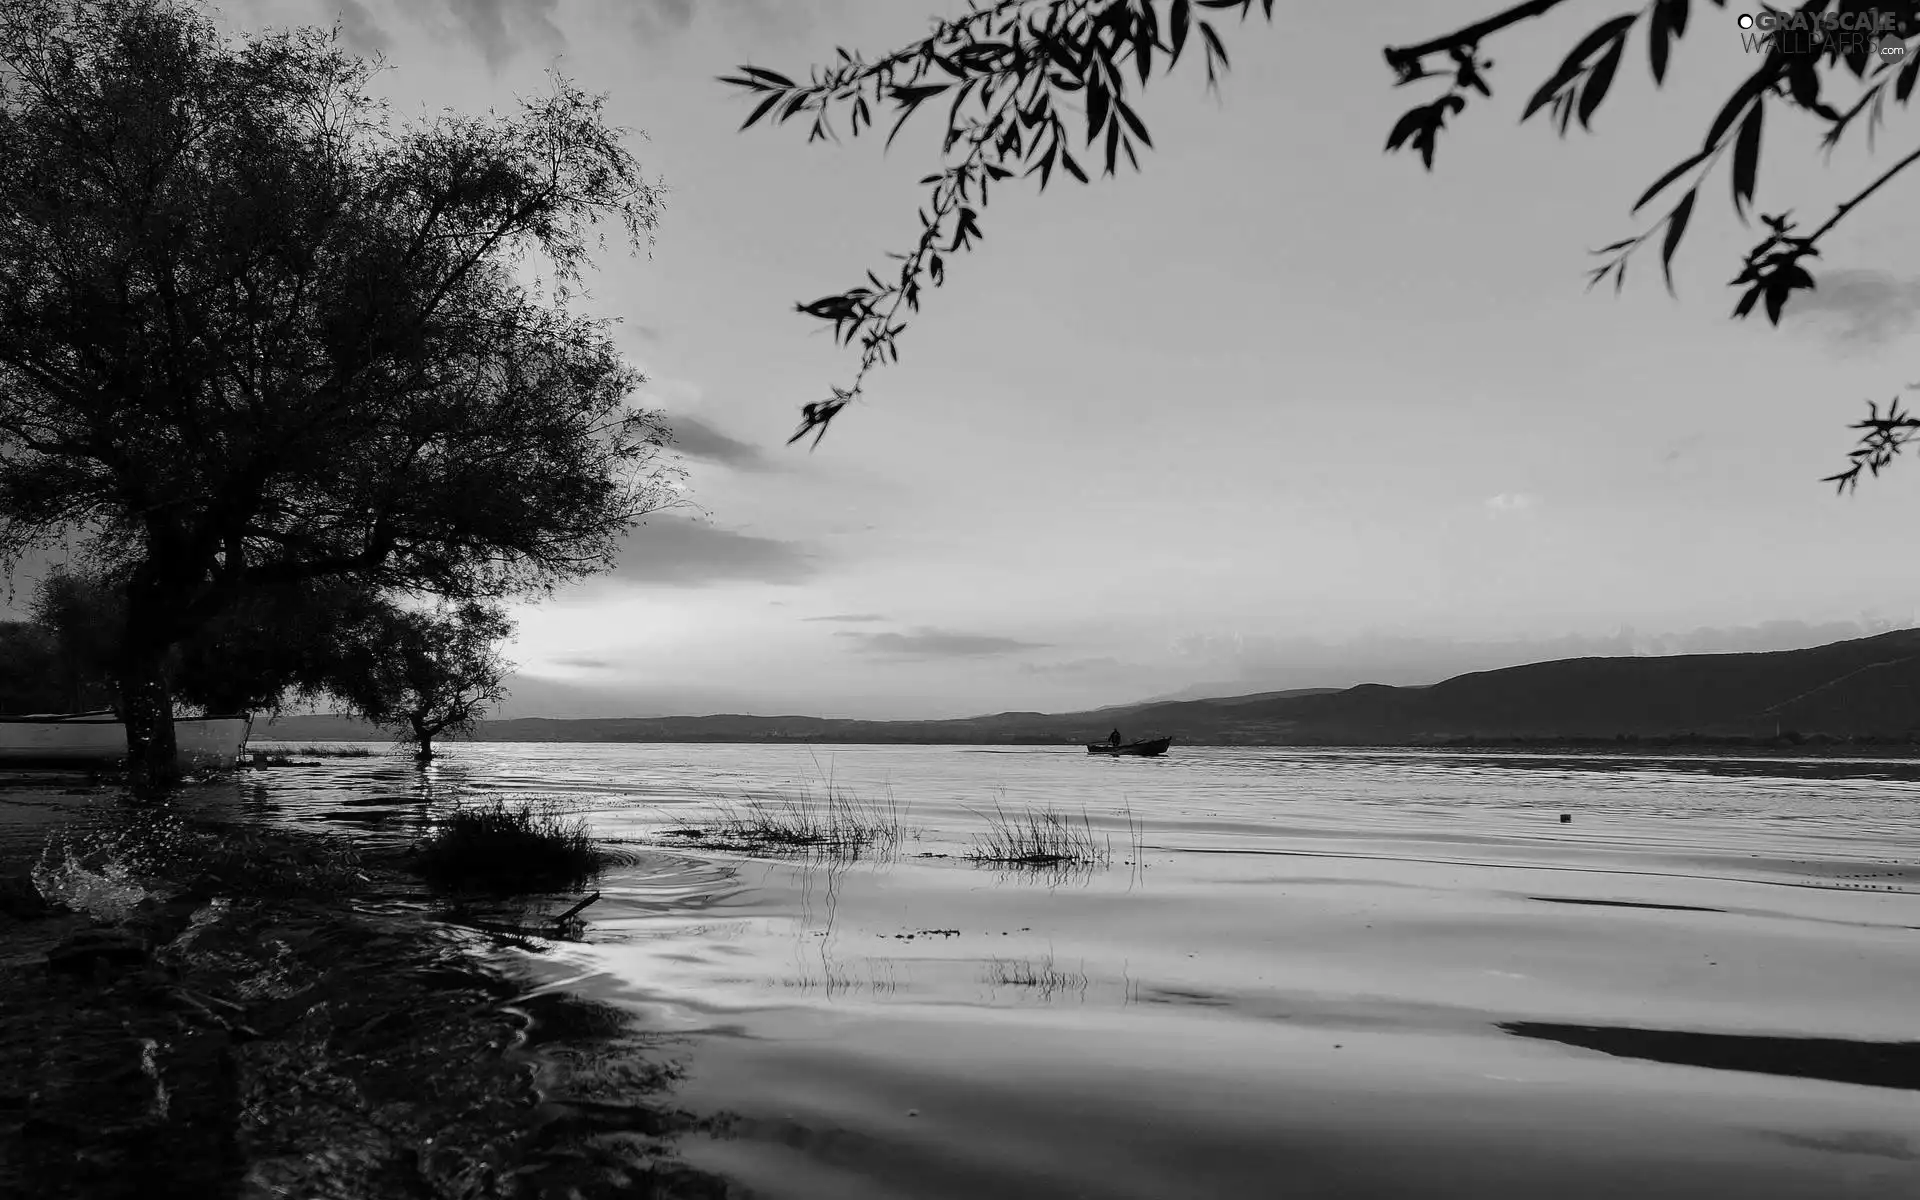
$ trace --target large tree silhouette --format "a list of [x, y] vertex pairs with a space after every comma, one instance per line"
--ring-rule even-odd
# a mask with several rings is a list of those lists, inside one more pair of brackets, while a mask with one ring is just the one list
[[[1220, 16], [1273, 19], [1275, 0], [1000, 0], [933, 23], [930, 36], [873, 59], [845, 48], [801, 82], [766, 67], [744, 66], [723, 81], [755, 99], [743, 128], [762, 122], [805, 124], [810, 141], [859, 135], [886, 124], [889, 146], [913, 114], [927, 107], [941, 113], [940, 167], [920, 181], [929, 190], [914, 244], [853, 288], [798, 305], [800, 313], [831, 323], [840, 342], [860, 349], [852, 380], [805, 407], [794, 440], [823, 436], [830, 421], [861, 393], [873, 368], [898, 358], [898, 340], [928, 289], [943, 284], [950, 259], [981, 239], [980, 217], [996, 184], [1033, 175], [1042, 191], [1057, 172], [1083, 183], [1138, 161], [1153, 141], [1134, 99], [1149, 83], [1183, 69], [1203, 69], [1210, 89], [1230, 64]], [[1656, 238], [1663, 273], [1685, 237], [1703, 185], [1724, 167], [1735, 212], [1745, 220], [1753, 202], [1769, 109], [1799, 109], [1826, 125], [1825, 148], [1882, 124], [1888, 105], [1906, 107], [1920, 75], [1920, 4], [1913, 0], [1810, 0], [1783, 12], [1764, 8], [1747, 34], [1757, 62], [1705, 124], [1701, 149], [1658, 175], [1630, 211], [1660, 213], [1645, 229], [1605, 246], [1589, 280], [1623, 286], [1628, 264]], [[1483, 51], [1513, 25], [1596, 6], [1563, 0], [1527, 0], [1425, 41], [1384, 50], [1396, 84], [1435, 92], [1404, 115], [1387, 134], [1387, 150], [1414, 152], [1430, 171], [1446, 121], [1492, 96], [1493, 64]], [[1615, 84], [1631, 43], [1640, 38], [1655, 87], [1667, 78], [1675, 44], [1702, 25], [1697, 9], [1726, 9], [1726, 0], [1645, 0], [1585, 31], [1524, 104], [1521, 121], [1543, 113], [1564, 136], [1576, 122], [1584, 130]], [[1737, 319], [1761, 310], [1776, 325], [1794, 292], [1816, 287], [1810, 264], [1838, 225], [1920, 159], [1917, 147], [1903, 153], [1818, 223], [1807, 228], [1786, 214], [1760, 214], [1766, 231], [1734, 277]], [[1920, 431], [1920, 421], [1894, 401], [1855, 426], [1864, 433], [1847, 466], [1827, 480], [1846, 490], [1885, 467]], [[1730, 13], [1711, 22], [1721, 37], [1740, 33]]]
[[[538, 590], [608, 565], [631, 522], [671, 497], [659, 452], [667, 437], [655, 417], [628, 404], [638, 379], [599, 324], [570, 312], [565, 298], [608, 222], [636, 249], [647, 242], [660, 200], [593, 98], [563, 81], [506, 117], [452, 115], [400, 126], [367, 94], [373, 66], [343, 51], [326, 31], [304, 29], [226, 40], [193, 4], [171, 0], [0, 0], [0, 561], [64, 534], [124, 572], [125, 614], [114, 671], [137, 781], [161, 785], [178, 776], [166, 666], [171, 649], [258, 590], [325, 579], [467, 599]], [[526, 284], [534, 268], [553, 282], [545, 294]]]

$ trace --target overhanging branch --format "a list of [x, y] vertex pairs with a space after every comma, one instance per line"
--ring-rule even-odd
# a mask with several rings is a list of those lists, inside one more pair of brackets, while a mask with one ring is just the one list
[[1901, 172], [1920, 160], [1920, 149], [1916, 149], [1896, 162], [1860, 192], [1838, 206], [1828, 220], [1810, 235], [1809, 240], [1815, 242], [1839, 224], [1843, 218]]
[[1539, 17], [1567, 0], [1526, 0], [1526, 2], [1451, 33], [1414, 46], [1385, 49], [1384, 54], [1389, 65], [1404, 78], [1418, 75], [1420, 61], [1427, 55], [1448, 51], [1457, 47], [1475, 46], [1487, 36], [1524, 21]]

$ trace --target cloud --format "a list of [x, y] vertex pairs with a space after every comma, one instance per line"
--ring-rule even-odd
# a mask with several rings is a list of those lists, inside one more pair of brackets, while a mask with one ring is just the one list
[[1754, 652], [1800, 649], [1875, 635], [1911, 625], [1913, 620], [1865, 616], [1858, 620], [1817, 623], [1772, 621], [1750, 626], [1699, 628], [1684, 633], [1647, 634], [1625, 626], [1610, 634], [1488, 641], [1370, 635], [1342, 642], [1305, 638], [1195, 635], [1174, 640], [1170, 648], [1178, 658], [1200, 665], [1214, 678], [1186, 689], [1182, 696], [1224, 696], [1303, 687], [1346, 687], [1362, 683], [1420, 686], [1467, 673], [1570, 658]]
[[553, 19], [559, 0], [441, 0], [449, 13], [481, 51], [489, 66], [497, 70], [517, 52], [534, 47], [551, 51], [565, 48], [566, 39]]
[[561, 719], [638, 717], [642, 718], [692, 714], [764, 712], [770, 707], [763, 699], [747, 693], [701, 685], [621, 683], [617, 677], [594, 682], [550, 678], [518, 672], [507, 680], [509, 695], [491, 715], [493, 720], [538, 717]]
[[383, 54], [391, 48], [392, 39], [361, 0], [332, 0], [330, 7], [335, 10], [332, 15], [339, 25], [342, 40], [348, 50], [361, 55], [370, 56]]
[[1809, 648], [1842, 641], [1874, 636], [1912, 625], [1912, 620], [1864, 617], [1860, 620], [1811, 623], [1794, 620], [1769, 621], [1756, 625], [1725, 628], [1697, 628], [1687, 633], [1637, 637], [1629, 630], [1627, 635], [1634, 638], [1637, 654], [1692, 654], [1761, 652]]
[[627, 0], [623, 6], [630, 15], [633, 30], [644, 40], [665, 40], [684, 34], [692, 27], [697, 14], [703, 14], [735, 29], [744, 28], [790, 37], [810, 28], [815, 14], [804, 11], [807, 7], [784, 0]]
[[635, 29], [644, 34], [667, 36], [683, 33], [691, 27], [695, 13], [696, 0], [642, 0], [632, 5], [632, 18]]
[[731, 437], [700, 418], [684, 414], [667, 416], [667, 422], [673, 433], [673, 447], [687, 456], [717, 463], [745, 471], [764, 471], [773, 469], [774, 465], [758, 447]]
[[[344, 43], [357, 54], [390, 51], [394, 38], [373, 10], [385, 9], [388, 26], [401, 14], [443, 36], [450, 31], [466, 38], [480, 50], [490, 68], [497, 70], [518, 53], [531, 50], [549, 54], [565, 49], [567, 40], [558, 23], [559, 0], [388, 0], [384, 5], [367, 0], [305, 0], [318, 23], [339, 22]], [[624, 19], [635, 41], [643, 47], [676, 40], [691, 28], [697, 16], [718, 20], [730, 29], [788, 41], [811, 28], [820, 15], [809, 7], [779, 0], [604, 0], [597, 6], [618, 21]], [[605, 21], [595, 13], [588, 21]]]
[[[498, 69], [517, 52], [534, 47], [551, 52], [565, 47], [566, 39], [554, 20], [559, 0], [409, 0], [384, 6], [390, 12], [405, 12], [407, 16], [444, 34], [447, 21], [481, 50], [490, 68]], [[308, 0], [312, 7], [321, 11], [321, 21], [339, 21], [343, 40], [349, 49], [362, 54], [388, 51], [394, 42], [390, 31], [376, 18], [366, 0]]]
[[629, 536], [616, 568], [605, 577], [633, 584], [697, 587], [724, 582], [798, 583], [817, 574], [816, 560], [799, 543], [751, 535], [719, 528], [706, 522], [671, 516], [654, 516]]
[[1004, 655], [1030, 649], [1044, 648], [1044, 643], [1032, 643], [1004, 637], [960, 633], [924, 627], [908, 634], [890, 632], [870, 634], [842, 630], [834, 636], [855, 640], [859, 652], [898, 657], [939, 658], [974, 658]]
[[1819, 274], [1815, 290], [1796, 293], [1786, 306], [1785, 316], [1823, 327], [1831, 340], [1840, 347], [1874, 347], [1883, 345], [1912, 330], [1920, 316], [1920, 278], [1896, 276], [1883, 270], [1839, 269]]
[[1661, 457], [1662, 464], [1673, 464], [1694, 451], [1707, 441], [1707, 435], [1700, 433], [1694, 433], [1681, 438], [1671, 443]]
[[1489, 512], [1496, 513], [1516, 512], [1525, 511], [1537, 507], [1540, 498], [1527, 493], [1499, 493], [1484, 501], [1484, 506]]
[[802, 618], [805, 622], [832, 622], [861, 623], [883, 621], [889, 619], [882, 614], [866, 613], [835, 614]]
[[1062, 676], [1087, 676], [1092, 675], [1105, 676], [1130, 670], [1129, 666], [1118, 659], [1110, 656], [1082, 658], [1042, 664], [1024, 664], [1019, 668], [1024, 674]]
[[601, 670], [610, 669], [616, 664], [611, 660], [601, 658], [585, 656], [561, 656], [548, 660], [555, 665], [594, 670]]

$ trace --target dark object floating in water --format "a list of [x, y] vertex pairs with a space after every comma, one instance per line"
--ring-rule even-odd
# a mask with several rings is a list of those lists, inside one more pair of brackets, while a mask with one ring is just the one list
[[575, 919], [580, 912], [600, 899], [601, 894], [597, 889], [553, 920], [555, 924], [562, 924]]
[[1126, 756], [1157, 756], [1165, 753], [1170, 746], [1173, 738], [1168, 737], [1158, 739], [1120, 744], [1106, 742], [1087, 744], [1088, 754], [1100, 754]]
[[1545, 902], [1581, 905], [1679, 911], [1722, 912], [1726, 910], [1702, 906], [1697, 906], [1579, 898], [1533, 896], [1528, 899]]
[[1570, 814], [1563, 814], [1560, 815], [1559, 820], [1562, 823], [1570, 823], [1572, 819]]
[[1741, 1035], [1529, 1022], [1506, 1022], [1497, 1027], [1516, 1036], [1559, 1042], [1615, 1056], [1713, 1069], [1814, 1079], [1876, 1087], [1920, 1091], [1920, 1042], [1871, 1042], [1859, 1040]]

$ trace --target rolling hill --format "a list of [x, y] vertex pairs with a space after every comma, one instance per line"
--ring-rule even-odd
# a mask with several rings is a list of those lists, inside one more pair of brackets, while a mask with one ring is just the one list
[[[867, 721], [797, 716], [720, 715], [664, 718], [522, 719], [484, 723], [479, 741], [758, 742], [981, 744], [1062, 743], [1098, 740], [1116, 725], [1130, 736], [1171, 735], [1190, 745], [1405, 745], [1467, 740], [1569, 740], [1639, 738], [1765, 739], [1780, 734], [1897, 739], [1920, 738], [1920, 630], [1905, 630], [1803, 650], [1759, 653], [1569, 659], [1467, 674], [1425, 687], [1360, 686], [1336, 692], [1318, 689], [1199, 700], [1167, 701], [1065, 714], [1013, 712], [941, 721]], [[378, 737], [377, 730], [337, 717], [290, 717], [258, 731], [262, 737], [308, 740], [349, 740]]]

